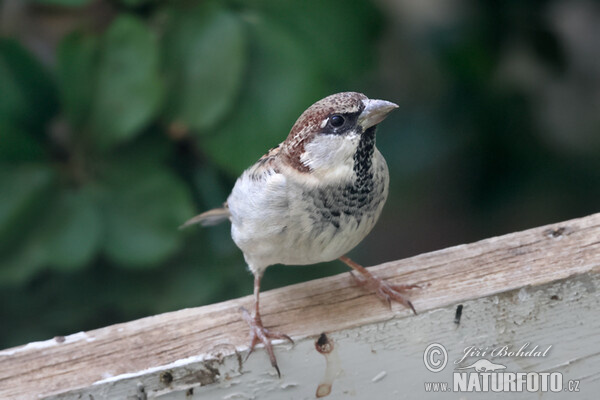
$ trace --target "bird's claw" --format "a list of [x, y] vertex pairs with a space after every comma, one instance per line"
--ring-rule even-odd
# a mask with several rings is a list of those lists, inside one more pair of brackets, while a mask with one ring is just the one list
[[261, 320], [260, 315], [252, 316], [246, 308], [240, 307], [243, 319], [246, 321], [250, 328], [250, 335], [251, 339], [250, 344], [250, 348], [245, 360], [247, 360], [257, 344], [262, 343], [268, 354], [271, 364], [275, 369], [279, 378], [281, 375], [274, 352], [271, 340], [276, 339], [286, 340], [293, 344], [294, 343], [290, 336], [280, 332], [270, 330], [264, 327]]
[[382, 280], [382, 279], [371, 274], [364, 276], [357, 275], [350, 271], [350, 273], [358, 285], [365, 287], [375, 292], [378, 297], [387, 303], [391, 309], [392, 300], [398, 302], [408, 308], [410, 308], [415, 315], [417, 314], [412, 302], [405, 297], [404, 292], [411, 289], [422, 287], [418, 285], [405, 285], [391, 284]]

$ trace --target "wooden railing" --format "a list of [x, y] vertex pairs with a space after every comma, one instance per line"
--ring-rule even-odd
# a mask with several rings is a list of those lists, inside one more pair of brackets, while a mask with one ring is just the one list
[[[356, 286], [348, 273], [265, 292], [260, 295], [264, 325], [291, 334], [296, 344], [280, 343], [274, 346], [283, 378], [278, 378], [261, 347], [245, 361], [249, 332], [237, 309], [251, 306], [250, 296], [194, 309], [186, 309], [0, 351], [0, 398], [144, 399], [157, 397], [163, 399], [205, 398], [226, 399], [296, 399], [320, 397], [369, 399], [442, 398], [442, 394], [427, 392], [427, 382], [452, 382], [455, 364], [469, 347], [483, 351], [505, 346], [514, 350], [522, 347], [548, 350], [544, 356], [516, 356], [492, 359], [510, 371], [560, 372], [566, 382], [574, 380], [585, 399], [600, 391], [600, 214], [450, 248], [372, 267], [379, 276], [394, 283], [421, 284], [410, 296], [419, 315], [414, 315], [398, 304], [389, 308], [372, 294]], [[447, 366], [436, 374], [425, 367], [424, 352], [432, 342], [443, 346], [448, 354]], [[479, 354], [462, 361], [460, 366], [468, 366], [468, 361], [492, 357]]]

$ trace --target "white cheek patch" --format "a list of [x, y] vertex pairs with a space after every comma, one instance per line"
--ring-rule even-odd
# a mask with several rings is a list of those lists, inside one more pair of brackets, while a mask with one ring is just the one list
[[300, 158], [304, 165], [308, 166], [317, 174], [325, 174], [332, 179], [340, 175], [348, 175], [352, 173], [354, 164], [353, 157], [360, 139], [359, 135], [316, 135], [310, 143], [306, 144], [305, 151]]
[[320, 126], [322, 128], [323, 128], [327, 125], [329, 118], [327, 118], [323, 120]]

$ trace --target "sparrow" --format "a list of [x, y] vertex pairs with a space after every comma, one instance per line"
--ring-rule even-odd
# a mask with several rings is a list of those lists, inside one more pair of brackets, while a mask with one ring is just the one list
[[223, 207], [205, 212], [187, 221], [183, 227], [198, 223], [206, 227], [230, 219], [232, 238], [243, 254], [248, 267], [254, 276], [254, 305], [252, 314], [242, 307], [241, 312], [250, 329], [250, 355], [258, 343], [262, 343], [269, 356], [271, 364], [281, 377], [271, 342], [272, 338], [293, 341], [288, 335], [265, 328], [261, 319], [259, 301], [261, 279], [267, 267], [275, 264], [296, 265], [307, 265], [339, 259], [360, 275], [352, 274], [359, 284], [371, 289], [389, 304], [394, 300], [417, 312], [403, 293], [417, 285], [392, 285], [371, 274], [367, 269], [349, 259], [345, 254], [359, 244], [376, 224], [388, 195], [389, 175], [386, 161], [375, 145], [375, 129], [397, 105], [389, 101], [370, 99], [363, 94], [355, 92], [342, 92], [327, 97], [310, 106], [296, 121], [285, 141], [270, 150], [238, 178], [231, 193]]

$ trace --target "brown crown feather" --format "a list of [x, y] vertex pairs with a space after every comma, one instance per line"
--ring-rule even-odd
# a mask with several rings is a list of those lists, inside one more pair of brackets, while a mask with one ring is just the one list
[[311, 141], [314, 136], [322, 129], [321, 126], [323, 120], [333, 114], [341, 114], [357, 112], [364, 107], [362, 100], [368, 99], [364, 94], [355, 92], [342, 92], [327, 97], [315, 103], [302, 113], [295, 123], [286, 139], [281, 145], [282, 156], [292, 167], [301, 172], [309, 172], [310, 168], [301, 162], [301, 156], [305, 150], [305, 144]]

